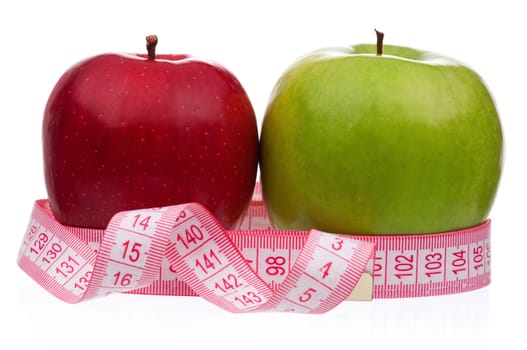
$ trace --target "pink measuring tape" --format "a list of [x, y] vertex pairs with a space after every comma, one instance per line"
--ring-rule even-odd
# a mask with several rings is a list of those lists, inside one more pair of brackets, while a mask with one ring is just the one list
[[53, 295], [67, 302], [74, 303], [116, 292], [165, 295], [199, 296], [231, 312], [276, 311], [315, 313], [327, 312], [347, 299], [362, 300], [440, 295], [470, 291], [490, 284], [490, 220], [470, 229], [429, 235], [365, 236], [341, 235], [316, 231], [293, 231], [273, 230], [270, 226], [258, 185], [248, 211], [237, 230], [226, 231], [204, 207], [193, 203], [160, 208], [120, 212], [113, 217], [105, 231], [65, 226], [56, 221], [46, 200], [36, 201], [28, 228], [20, 248], [18, 263], [21, 268]]

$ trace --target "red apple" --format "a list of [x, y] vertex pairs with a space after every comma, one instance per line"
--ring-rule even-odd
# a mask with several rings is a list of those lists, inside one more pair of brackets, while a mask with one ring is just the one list
[[148, 55], [134, 54], [102, 54], [82, 61], [67, 70], [54, 87], [45, 109], [43, 125], [43, 144], [45, 179], [52, 211], [59, 221], [67, 225], [104, 229], [115, 212], [132, 209], [163, 206], [188, 202], [199, 202], [211, 211], [226, 228], [232, 227], [243, 213], [249, 203], [255, 182], [258, 157], [258, 133], [255, 115], [248, 96], [234, 75], [218, 64], [184, 55], [155, 55], [156, 36], [147, 36]]

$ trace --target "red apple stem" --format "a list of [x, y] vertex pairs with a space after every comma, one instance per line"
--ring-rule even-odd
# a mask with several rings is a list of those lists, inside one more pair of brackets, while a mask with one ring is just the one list
[[383, 45], [384, 33], [379, 31], [376, 28], [375, 30], [377, 38], [377, 56], [382, 56], [383, 52]]
[[155, 35], [148, 35], [146, 38], [147, 43], [146, 46], [148, 54], [148, 59], [153, 60], [156, 58], [155, 52], [156, 46], [158, 42], [158, 37]]

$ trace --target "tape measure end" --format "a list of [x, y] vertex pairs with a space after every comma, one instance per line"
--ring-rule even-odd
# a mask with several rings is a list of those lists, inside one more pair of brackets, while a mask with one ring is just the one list
[[352, 292], [347, 299], [351, 301], [372, 301], [373, 297], [373, 276], [367, 272], [363, 272], [360, 278]]

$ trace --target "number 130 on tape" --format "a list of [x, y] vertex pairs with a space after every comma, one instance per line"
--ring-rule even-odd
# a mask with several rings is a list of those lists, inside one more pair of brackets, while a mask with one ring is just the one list
[[105, 231], [63, 226], [54, 219], [46, 200], [36, 201], [28, 229], [22, 243], [18, 259], [19, 266], [48, 291], [60, 299], [73, 303], [116, 292], [169, 295], [197, 295], [231, 312], [262, 311], [266, 310], [313, 313], [327, 312], [346, 299], [394, 298], [439, 295], [469, 291], [487, 285], [490, 281], [490, 221], [466, 230], [431, 235], [393, 236], [353, 236], [311, 231], [282, 231], [270, 229], [261, 202], [253, 202], [245, 222], [256, 223], [235, 231], [225, 231], [205, 208], [194, 203], [162, 208], [129, 211], [116, 214]]

